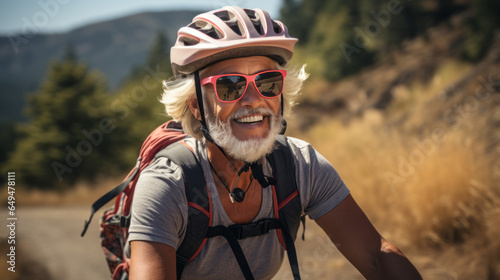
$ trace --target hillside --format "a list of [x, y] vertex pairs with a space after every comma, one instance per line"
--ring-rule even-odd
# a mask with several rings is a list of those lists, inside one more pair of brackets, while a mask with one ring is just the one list
[[107, 77], [110, 88], [115, 89], [130, 72], [133, 65], [142, 65], [156, 34], [160, 31], [165, 33], [172, 44], [178, 29], [189, 22], [199, 11], [167, 11], [142, 13], [86, 26], [62, 34], [37, 34], [20, 45], [16, 51], [8, 37], [0, 37], [0, 83], [2, 90], [0, 94], [2, 101], [0, 105], [0, 120], [13, 121], [23, 120], [22, 112], [25, 102], [25, 97], [36, 90], [43, 78], [51, 60], [61, 58], [65, 48], [69, 43], [73, 44], [80, 59], [88, 64], [91, 69], [96, 69], [101, 72]]
[[[395, 48], [384, 58], [379, 62], [358, 74], [344, 79], [334, 84], [320, 82], [314, 86], [310, 85], [305, 91], [309, 94], [304, 96], [295, 111], [306, 117], [301, 118], [299, 127], [304, 129], [309, 125], [318, 121], [323, 117], [337, 116], [347, 121], [356, 116], [362, 116], [364, 112], [374, 110], [390, 114], [389, 107], [399, 104], [405, 97], [405, 92], [410, 91], [412, 86], [417, 83], [424, 84], [431, 83], [436, 73], [448, 62], [461, 60], [460, 54], [464, 46], [463, 39], [465, 35], [464, 24], [470, 15], [466, 13], [454, 16], [448, 21], [438, 26], [431, 28], [422, 36], [406, 41], [399, 47]], [[468, 93], [464, 91], [477, 84], [479, 76], [499, 75], [492, 72], [498, 64], [498, 54], [500, 46], [498, 42], [490, 50], [489, 55], [466, 70], [460, 69], [449, 69], [449, 71], [459, 75], [450, 81], [441, 81], [439, 87], [440, 92], [436, 93], [437, 102], [443, 106], [435, 105], [427, 108], [436, 110], [433, 114], [425, 114], [429, 117], [427, 121], [434, 121], [439, 118], [438, 114], [447, 109], [441, 106], [451, 107], [456, 98], [464, 98]], [[495, 86], [493, 91], [498, 90], [498, 81]]]
[[299, 135], [314, 145], [335, 167], [352, 192], [353, 196], [381, 233], [408, 254], [425, 279], [499, 279], [500, 275], [500, 214], [500, 94], [500, 32], [492, 39], [493, 43], [485, 57], [474, 63], [462, 61], [460, 54], [463, 47], [464, 24], [469, 14], [458, 14], [448, 21], [428, 30], [424, 35], [405, 42], [379, 62], [358, 74], [334, 83], [329, 83], [313, 80], [309, 81], [295, 113], [296, 117], [289, 121], [291, 135]]
[[430, 29], [422, 36], [406, 41], [399, 47], [392, 50], [387, 57], [358, 74], [342, 80], [336, 83], [310, 82], [305, 90], [306, 93], [295, 110], [301, 117], [297, 119], [299, 129], [304, 131], [313, 124], [332, 118], [340, 119], [346, 124], [357, 118], [369, 118], [375, 115], [383, 119], [384, 127], [401, 129], [410, 132], [416, 132], [422, 135], [436, 127], [441, 126], [448, 128], [463, 125], [464, 121], [484, 117], [482, 125], [488, 126], [488, 138], [497, 145], [500, 144], [500, 136], [495, 128], [500, 125], [499, 103], [500, 79], [500, 34], [490, 40], [495, 41], [486, 56], [476, 63], [465, 62], [461, 60], [465, 32], [463, 27], [469, 16], [467, 12], [454, 16], [448, 21]]

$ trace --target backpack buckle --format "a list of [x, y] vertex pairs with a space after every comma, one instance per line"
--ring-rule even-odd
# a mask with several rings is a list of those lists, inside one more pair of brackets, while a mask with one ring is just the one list
[[263, 219], [249, 224], [241, 225], [234, 225], [227, 227], [230, 229], [237, 239], [244, 239], [248, 237], [252, 237], [261, 235], [265, 234], [269, 232], [269, 230], [276, 228], [272, 226], [269, 226], [273, 223], [274, 219]]
[[120, 218], [120, 226], [124, 228], [128, 228], [130, 225], [131, 220], [131, 216], [130, 214], [127, 216], [121, 215]]

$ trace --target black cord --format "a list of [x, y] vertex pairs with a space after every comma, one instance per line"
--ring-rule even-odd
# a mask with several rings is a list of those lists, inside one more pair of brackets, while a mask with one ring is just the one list
[[227, 186], [222, 180], [217, 173], [211, 163], [209, 159], [208, 161], [210, 166], [212, 170], [215, 175], [227, 190], [230, 194], [230, 190]]
[[208, 161], [210, 166], [212, 170], [215, 175], [227, 190], [229, 194], [231, 202], [234, 203], [234, 199], [238, 202], [242, 202], [243, 201], [246, 194], [250, 188], [253, 182], [254, 177], [252, 174], [250, 182], [245, 191], [244, 191], [240, 188], [235, 188], [236, 185], [239, 179], [242, 172], [246, 172], [249, 170], [249, 166], [250, 165], [246, 164], [238, 171], [238, 176], [236, 181], [233, 185], [231, 189], [231, 191], [229, 188], [218, 175], [210, 161], [209, 159]]

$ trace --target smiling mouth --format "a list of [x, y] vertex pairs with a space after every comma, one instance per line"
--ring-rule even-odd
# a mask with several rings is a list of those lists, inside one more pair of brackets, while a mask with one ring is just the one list
[[237, 123], [250, 124], [254, 124], [259, 123], [263, 121], [265, 116], [263, 115], [253, 115], [249, 116], [246, 116], [234, 119]]

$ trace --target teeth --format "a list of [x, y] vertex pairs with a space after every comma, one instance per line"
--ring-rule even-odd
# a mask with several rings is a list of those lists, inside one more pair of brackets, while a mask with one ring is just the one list
[[240, 118], [239, 118], [235, 121], [242, 123], [250, 123], [259, 122], [263, 120], [263, 116], [261, 115], [254, 115], [252, 116], [247, 116]]

